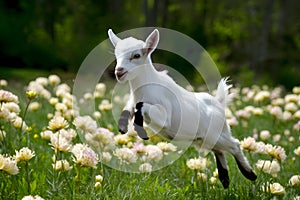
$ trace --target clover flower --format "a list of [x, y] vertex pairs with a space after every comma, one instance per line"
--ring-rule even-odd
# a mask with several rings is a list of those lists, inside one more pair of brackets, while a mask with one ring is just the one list
[[17, 129], [21, 129], [22, 127], [22, 130], [27, 130], [28, 127], [21, 117], [17, 116], [16, 118], [12, 120], [12, 122], [13, 126]]
[[124, 147], [125, 148], [120, 148], [115, 150], [114, 155], [120, 159], [121, 163], [134, 163], [136, 162], [138, 158], [135, 152], [132, 150], [128, 148]]
[[156, 161], [156, 162], [160, 161], [163, 157], [163, 152], [158, 146], [154, 145], [148, 145], [146, 146], [145, 147], [145, 154], [142, 158], [143, 161], [147, 162]]
[[0, 171], [3, 171], [11, 175], [15, 175], [19, 173], [19, 171], [16, 160], [10, 157], [6, 157], [0, 154]]
[[160, 142], [156, 145], [163, 151], [169, 152], [173, 152], [177, 150], [177, 147], [171, 143], [164, 142]]
[[28, 90], [26, 93], [27, 98], [30, 100], [34, 99], [37, 95], [37, 92], [32, 90]]
[[106, 162], [110, 162], [111, 158], [112, 160], [112, 155], [108, 152], [103, 152], [102, 155], [102, 161]]
[[300, 184], [300, 175], [293, 175], [289, 180], [289, 184], [292, 186], [296, 186]]
[[52, 164], [54, 170], [59, 171], [68, 171], [72, 169], [72, 165], [71, 167], [69, 163], [67, 160], [58, 160], [54, 163], [56, 164]]
[[254, 138], [252, 137], [246, 137], [248, 138], [244, 138], [244, 140], [240, 141], [240, 145], [242, 149], [251, 151], [255, 151], [256, 147], [256, 142]]
[[54, 116], [53, 119], [52, 118], [49, 122], [48, 128], [53, 131], [58, 131], [58, 130], [67, 128], [69, 126], [67, 121], [65, 120], [66, 119], [60, 116]]
[[37, 102], [31, 102], [28, 107], [28, 110], [33, 111], [39, 110], [38, 109], [42, 106]]
[[188, 167], [189, 168], [193, 170], [202, 171], [206, 169], [210, 164], [209, 160], [206, 158], [198, 157], [200, 158], [194, 158], [187, 160], [186, 164]]
[[270, 138], [271, 134], [270, 135], [270, 131], [266, 130], [262, 130], [260, 133], [260, 138], [263, 140], [268, 140], [266, 139]]
[[152, 172], [152, 165], [149, 163], [144, 163], [139, 166], [139, 171], [144, 172]]
[[61, 81], [59, 76], [55, 75], [50, 75], [48, 78], [49, 84], [52, 85], [58, 85]]
[[271, 184], [268, 182], [262, 186], [262, 190], [265, 192], [270, 192], [272, 194], [279, 195], [283, 195], [285, 194], [285, 190], [283, 186], [282, 185], [278, 183], [273, 183]]
[[43, 198], [38, 195], [33, 196], [31, 195], [27, 195], [29, 196], [25, 196], [21, 199], [24, 200], [45, 200]]
[[274, 158], [280, 162], [286, 159], [287, 156], [286, 155], [284, 148], [283, 148], [280, 146], [273, 146], [269, 144], [266, 145], [266, 150], [267, 154], [273, 158]]
[[21, 148], [19, 151], [15, 151], [16, 153], [15, 160], [18, 162], [24, 161], [26, 162], [30, 160], [31, 158], [35, 156], [35, 152], [31, 150], [27, 147], [25, 147]]
[[77, 129], [80, 129], [84, 131], [85, 132], [91, 133], [95, 133], [97, 128], [97, 124], [95, 120], [94, 120], [89, 116], [79, 116], [74, 119], [73, 124], [75, 125]]
[[295, 154], [299, 156], [300, 156], [300, 146], [298, 146], [294, 151]]
[[2, 79], [0, 81], [0, 85], [1, 87], [5, 87], [9, 84], [8, 83], [6, 80]]
[[0, 101], [1, 105], [3, 103], [11, 102], [18, 103], [19, 101], [18, 102], [18, 97], [12, 93], [8, 91], [4, 90], [1, 89], [0, 92]]
[[125, 145], [132, 141], [131, 137], [128, 136], [128, 134], [119, 134], [115, 136], [114, 139], [117, 144], [121, 145]]
[[107, 111], [112, 109], [112, 105], [108, 100], [104, 99], [98, 107], [100, 111]]
[[264, 172], [269, 174], [273, 176], [273, 177], [277, 177], [278, 172], [280, 171], [280, 167], [279, 163], [275, 160], [271, 161], [267, 160], [258, 160], [257, 164], [256, 162], [256, 167], [260, 170], [264, 171]]
[[67, 152], [71, 149], [72, 145], [70, 137], [65, 137], [60, 133], [62, 132], [57, 132], [53, 134], [51, 134], [50, 139], [51, 145], [55, 150], [55, 151], [59, 150], [57, 151]]
[[87, 145], [78, 143], [79, 144], [74, 145], [71, 151], [73, 153], [74, 157], [74, 159], [73, 159], [75, 163], [81, 166], [88, 167], [96, 168], [96, 166], [98, 162], [98, 157], [96, 153], [89, 147]]
[[203, 181], [201, 182], [206, 182], [207, 180], [207, 175], [205, 173], [197, 172], [197, 179]]

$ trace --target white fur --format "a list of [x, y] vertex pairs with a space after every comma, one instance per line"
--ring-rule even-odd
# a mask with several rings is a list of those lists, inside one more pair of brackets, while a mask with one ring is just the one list
[[[129, 81], [131, 96], [125, 107], [133, 115], [135, 105], [139, 102], [143, 102], [142, 112], [145, 121], [152, 130], [166, 138], [179, 140], [192, 141], [197, 145], [219, 153], [223, 168], [227, 168], [225, 157], [222, 153], [225, 151], [232, 153], [240, 162], [247, 171], [252, 171], [239, 146], [239, 142], [231, 137], [230, 129], [226, 122], [225, 113], [225, 107], [231, 100], [233, 95], [228, 92], [231, 86], [226, 83], [228, 79], [226, 78], [221, 79], [217, 87], [216, 96], [213, 96], [207, 93], [196, 93], [190, 92], [175, 83], [173, 79], [168, 76], [166, 72], [158, 72], [153, 65], [150, 56], [158, 44], [159, 37], [159, 33], [156, 29], [149, 35], [145, 42], [131, 37], [120, 40], [110, 29], [108, 32], [110, 39], [115, 47], [115, 55], [117, 59], [116, 74], [118, 69], [123, 69], [123, 72], [127, 72], [126, 76], [117, 80], [122, 83]], [[137, 59], [133, 59], [135, 54], [142, 55]]]

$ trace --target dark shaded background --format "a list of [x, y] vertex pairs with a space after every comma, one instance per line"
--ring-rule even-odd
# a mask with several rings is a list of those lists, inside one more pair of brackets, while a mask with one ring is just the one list
[[[251, 0], [247, 1], [237, 0], [192, 0], [188, 1], [176, 0], [143, 0], [139, 1], [129, 0], [62, 0], [58, 1], [48, 0], [1, 0], [0, 5], [0, 59], [1, 75], [5, 77], [5, 70], [12, 68], [35, 68], [47, 70], [62, 70], [75, 73], [85, 57], [95, 46], [107, 38], [107, 31], [110, 27], [117, 33], [133, 28], [147, 26], [155, 26], [173, 29], [188, 35], [199, 42], [210, 54], [217, 64], [223, 76], [232, 76], [237, 81], [244, 85], [248, 85], [256, 83], [273, 85], [282, 84], [288, 87], [299, 84], [300, 66], [300, 0]], [[186, 67], [186, 62], [182, 59], [163, 53], [155, 57], [160, 62], [173, 67], [183, 73], [191, 80], [197, 82], [198, 78], [193, 76], [192, 68]]]

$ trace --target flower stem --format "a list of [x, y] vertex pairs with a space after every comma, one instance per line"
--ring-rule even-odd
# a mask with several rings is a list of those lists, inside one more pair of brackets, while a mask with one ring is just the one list
[[[25, 120], [29, 105], [31, 101], [31, 100], [30, 98], [26, 106], [23, 117], [22, 116], [22, 121], [20, 129], [21, 133], [22, 133], [23, 124], [25, 123]], [[30, 147], [30, 137], [28, 136], [30, 136], [28, 131], [26, 131], [27, 133], [27, 146]]]
[[81, 166], [79, 165], [77, 165], [77, 170], [76, 185], [76, 189], [77, 193], [80, 193], [80, 180], [81, 170]]
[[30, 177], [29, 174], [29, 165], [27, 160], [25, 163], [25, 170], [26, 176], [27, 186], [27, 190], [28, 194], [31, 194]]

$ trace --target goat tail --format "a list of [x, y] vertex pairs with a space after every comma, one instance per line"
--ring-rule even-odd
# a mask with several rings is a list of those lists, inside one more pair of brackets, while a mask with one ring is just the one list
[[222, 78], [218, 85], [216, 95], [217, 100], [225, 107], [231, 102], [234, 96], [234, 94], [233, 93], [229, 94], [229, 90], [232, 86], [231, 84], [229, 85], [227, 84], [229, 77], [225, 77], [227, 78]]

